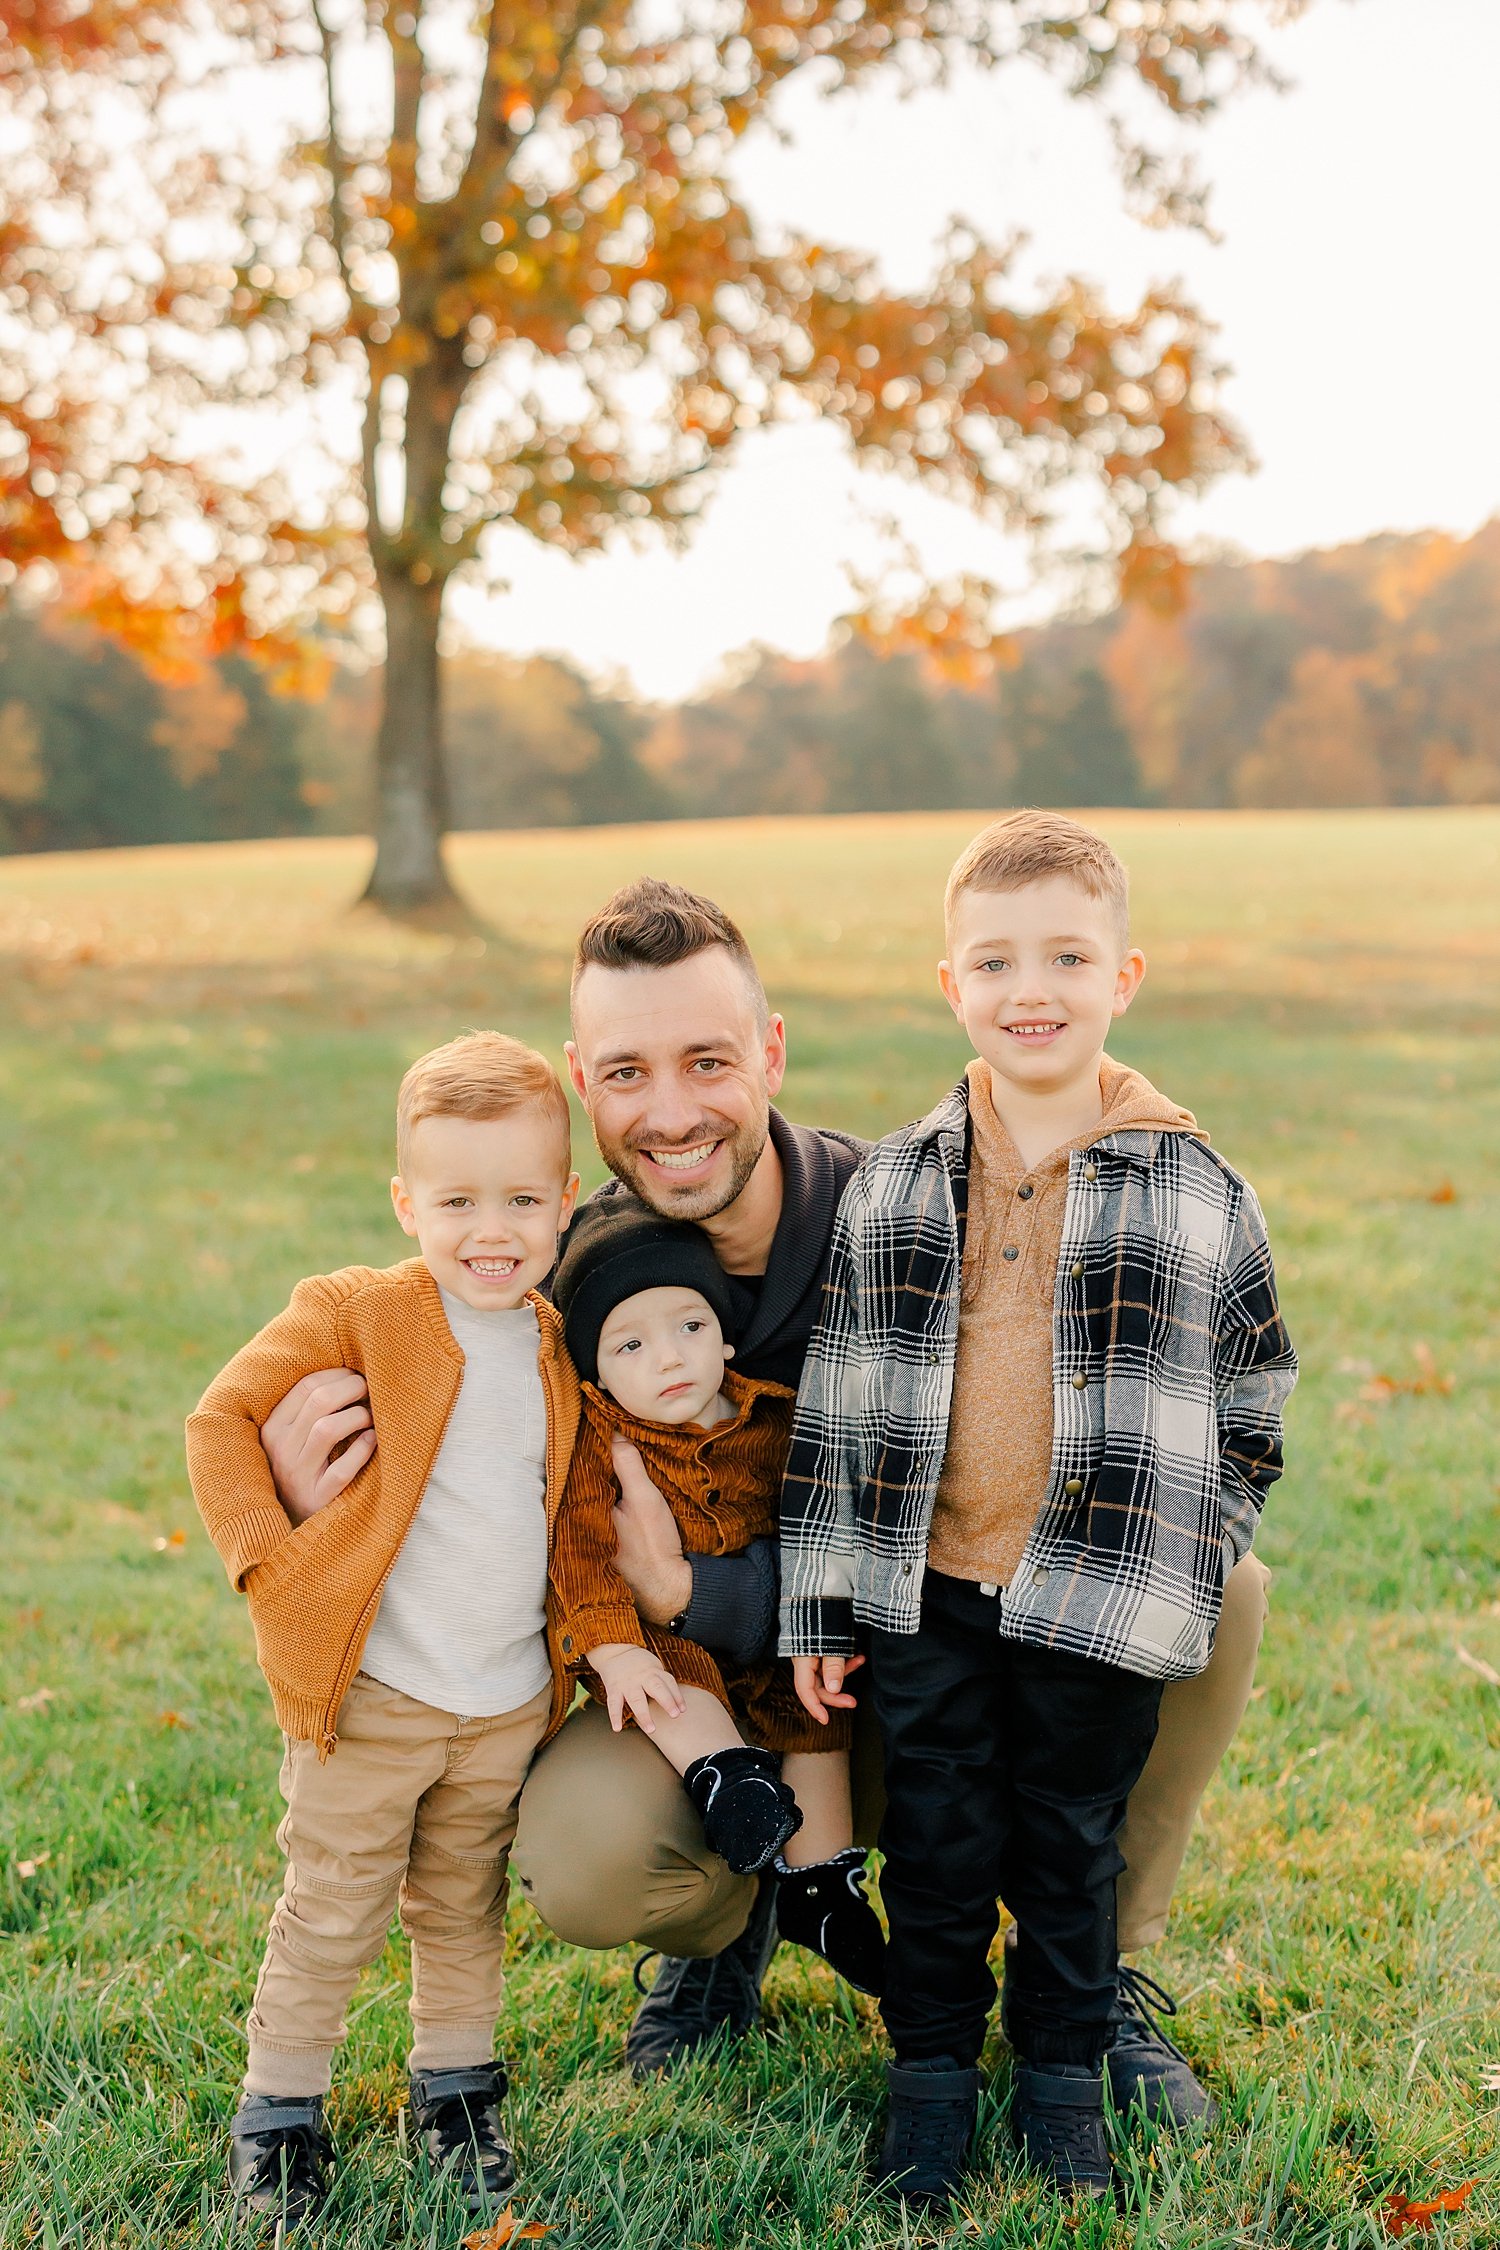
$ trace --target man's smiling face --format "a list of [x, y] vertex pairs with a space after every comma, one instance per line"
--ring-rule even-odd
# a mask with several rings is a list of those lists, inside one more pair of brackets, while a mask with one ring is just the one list
[[700, 1220], [725, 1210], [741, 1194], [760, 1160], [769, 1129], [769, 1108], [786, 1071], [784, 1027], [779, 1016], [762, 1020], [756, 989], [726, 946], [715, 944], [669, 966], [615, 969], [590, 963], [578, 976], [573, 999], [573, 1040], [566, 1049], [574, 1084], [591, 1119], [599, 1152], [614, 1173], [651, 1208], [672, 1219]]

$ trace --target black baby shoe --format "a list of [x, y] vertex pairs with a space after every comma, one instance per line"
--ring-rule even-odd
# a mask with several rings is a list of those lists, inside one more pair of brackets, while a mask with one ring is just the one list
[[779, 1762], [770, 1752], [740, 1745], [694, 1760], [683, 1776], [684, 1785], [701, 1818], [708, 1843], [736, 1874], [754, 1874], [766, 1867], [803, 1823], [792, 1791], [779, 1779]]
[[852, 1846], [828, 1860], [791, 1868], [779, 1856], [776, 1862], [778, 1927], [782, 1936], [817, 1953], [858, 1990], [878, 1997], [882, 1989], [886, 1947], [885, 1932], [863, 1889], [867, 1875], [866, 1852]]

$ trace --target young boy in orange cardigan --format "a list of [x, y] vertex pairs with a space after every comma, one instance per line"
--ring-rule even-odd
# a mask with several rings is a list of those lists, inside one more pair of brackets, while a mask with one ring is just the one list
[[[534, 1753], [565, 1713], [572, 1685], [546, 1631], [546, 1553], [579, 1418], [579, 1392], [551, 1305], [540, 1295], [577, 1196], [566, 1094], [545, 1058], [495, 1032], [454, 1039], [411, 1066], [398, 1093], [395, 1215], [422, 1255], [383, 1271], [356, 1267], [301, 1282], [288, 1305], [211, 1384], [186, 1430], [194, 1497], [236, 1588], [248, 1597], [260, 1661], [287, 1744], [280, 1783], [288, 1808], [277, 1835], [288, 1862], [251, 2011], [244, 2096], [230, 2129], [229, 2176], [242, 2205], [298, 2224], [326, 2200], [331, 2153], [321, 2110], [357, 1975], [382, 1949], [394, 1910], [412, 1939], [411, 2116], [430, 2162], [453, 2173], [473, 2210], [482, 2211], [515, 2183], [499, 2110], [507, 2080], [492, 2045], [501, 1996], [508, 1857], [522, 1782]], [[357, 1473], [294, 1522], [278, 1500], [257, 1432], [292, 1382], [331, 1364], [365, 1375], [373, 1427], [353, 1440]]]

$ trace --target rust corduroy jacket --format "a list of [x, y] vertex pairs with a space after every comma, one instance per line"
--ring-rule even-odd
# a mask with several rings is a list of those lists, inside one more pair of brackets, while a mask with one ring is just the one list
[[[609, 1447], [615, 1430], [637, 1446], [691, 1553], [714, 1555], [739, 1553], [754, 1539], [775, 1534], [794, 1393], [778, 1384], [726, 1371], [724, 1390], [737, 1414], [710, 1430], [637, 1421], [591, 1382], [583, 1385], [583, 1412], [551, 1548], [551, 1578], [563, 1661], [580, 1668], [589, 1649], [614, 1642], [650, 1647], [677, 1680], [713, 1693], [745, 1721], [753, 1738], [776, 1750], [833, 1751], [848, 1746], [842, 1713], [821, 1728], [797, 1700], [790, 1667], [772, 1660], [746, 1666], [723, 1666], [697, 1643], [643, 1623], [616, 1564], [612, 1513], [618, 1490]], [[584, 1683], [596, 1697], [601, 1693], [594, 1673], [583, 1668]]]
[[[385, 1582], [418, 1508], [460, 1387], [465, 1360], [444, 1315], [439, 1291], [422, 1259], [381, 1270], [353, 1267], [300, 1282], [288, 1307], [241, 1350], [209, 1387], [187, 1425], [188, 1464], [195, 1500], [235, 1588], [247, 1594], [260, 1663], [286, 1734], [333, 1749], [338, 1710], [359, 1663]], [[342, 1495], [296, 1528], [281, 1508], [258, 1434], [263, 1421], [295, 1382], [316, 1369], [340, 1366], [365, 1375], [378, 1442], [377, 1451]], [[540, 1331], [539, 1369], [547, 1401], [546, 1496], [549, 1548], [579, 1419], [579, 1386], [562, 1344], [560, 1318], [549, 1303], [532, 1294]], [[549, 1594], [549, 1646], [554, 1664], [550, 1735], [565, 1714], [573, 1687], [552, 1626], [553, 1601]]]

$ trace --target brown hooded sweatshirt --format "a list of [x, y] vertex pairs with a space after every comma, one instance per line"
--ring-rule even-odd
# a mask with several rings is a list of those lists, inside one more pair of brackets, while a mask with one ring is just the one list
[[968, 1066], [971, 1118], [967, 1213], [956, 1362], [948, 1438], [929, 1538], [929, 1565], [948, 1576], [999, 1586], [1008, 1585], [1045, 1500], [1051, 1469], [1053, 1430], [1053, 1311], [1067, 1193], [1069, 1154], [1119, 1130], [1146, 1127], [1186, 1132], [1205, 1139], [1192, 1114], [1159, 1093], [1145, 1078], [1105, 1056], [1100, 1077], [1104, 1113], [1100, 1122], [1028, 1170], [993, 1107], [990, 1066], [978, 1058]]

